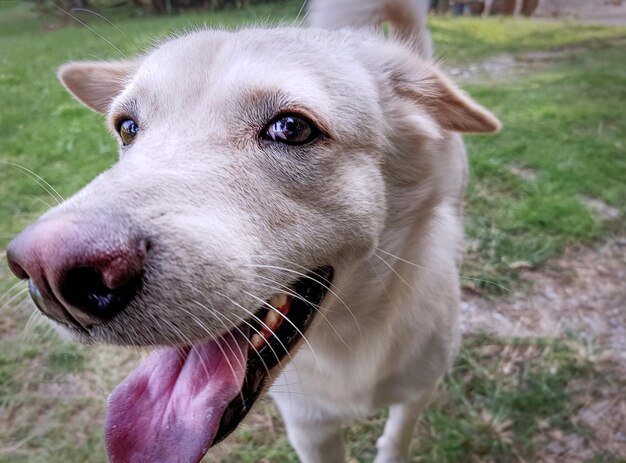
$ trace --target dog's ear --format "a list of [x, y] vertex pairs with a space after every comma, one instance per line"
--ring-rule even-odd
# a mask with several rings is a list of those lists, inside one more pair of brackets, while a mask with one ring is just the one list
[[442, 130], [467, 133], [491, 133], [499, 131], [501, 127], [501, 123], [490, 111], [478, 104], [455, 85], [432, 65], [415, 60], [409, 60], [392, 67], [389, 75], [392, 87], [397, 95], [402, 99], [419, 107], [421, 113], [426, 113]]
[[96, 62], [72, 62], [62, 65], [59, 69], [57, 74], [59, 79], [71, 94], [78, 100], [95, 111], [104, 114], [109, 110], [111, 103], [116, 96], [120, 94], [138, 67], [138, 63], [134, 61]]

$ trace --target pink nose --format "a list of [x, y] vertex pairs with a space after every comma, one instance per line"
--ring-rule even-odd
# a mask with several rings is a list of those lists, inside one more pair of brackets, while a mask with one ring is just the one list
[[39, 309], [52, 318], [80, 329], [109, 320], [123, 310], [136, 294], [141, 285], [147, 250], [147, 240], [131, 236], [127, 229], [111, 222], [100, 222], [61, 216], [57, 218], [40, 221], [30, 226], [10, 243], [7, 252], [9, 267], [15, 275], [22, 279], [29, 279], [30, 293]]

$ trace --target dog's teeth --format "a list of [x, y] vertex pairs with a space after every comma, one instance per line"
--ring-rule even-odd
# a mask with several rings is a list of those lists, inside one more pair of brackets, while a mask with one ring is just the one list
[[279, 308], [283, 306], [287, 301], [287, 296], [284, 294], [276, 294], [272, 296], [270, 300], [270, 304], [276, 308]]
[[280, 322], [282, 318], [280, 314], [272, 310], [270, 310], [266, 316], [265, 321], [268, 327], [273, 330], [276, 325]]
[[258, 334], [254, 334], [251, 339], [251, 342], [255, 349], [260, 349], [263, 345], [265, 343], [265, 339], [260, 335]]

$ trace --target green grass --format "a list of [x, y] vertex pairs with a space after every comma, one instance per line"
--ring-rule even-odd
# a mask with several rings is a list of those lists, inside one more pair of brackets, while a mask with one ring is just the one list
[[[439, 56], [449, 65], [460, 66], [503, 53], [517, 54], [540, 50], [575, 49], [573, 53], [507, 78], [468, 86], [469, 92], [501, 117], [506, 128], [496, 136], [467, 138], [472, 174], [468, 195], [467, 224], [469, 251], [464, 272], [467, 276], [493, 281], [515, 289], [519, 267], [540, 265], [566, 247], [624, 233], [626, 217], [626, 119], [622, 116], [626, 95], [625, 29], [520, 20], [486, 20], [435, 18], [431, 23]], [[128, 18], [119, 10], [106, 13], [133, 43], [99, 18], [80, 16], [115, 47], [83, 27], [67, 27], [46, 32], [43, 26], [59, 18], [35, 16], [24, 3], [0, 1], [0, 251], [14, 234], [55, 201], [26, 169], [43, 177], [65, 198], [115, 161], [117, 147], [104, 128], [102, 118], [80, 106], [66, 94], [53, 75], [59, 64], [72, 59], [114, 59], [132, 53], [173, 32], [207, 23], [234, 26], [244, 23], [295, 18], [301, 2], [288, 1], [237, 11], [158, 17]], [[475, 337], [469, 338], [437, 404], [430, 408], [416, 432], [414, 461], [443, 462], [488, 461], [536, 461], [548, 434], [557, 431], [593, 438], [592, 432], [571, 420], [584, 401], [570, 385], [583, 382], [591, 388], [625, 388], [624, 381], [589, 360], [585, 350], [574, 340], [546, 341]], [[138, 355], [113, 348], [87, 348], [62, 341], [35, 318], [24, 328], [32, 309], [21, 301], [5, 266], [0, 265], [0, 443], [0, 462], [106, 462], [101, 433], [106, 395], [135, 363]], [[235, 462], [296, 462], [275, 409], [266, 401], [214, 461]], [[372, 461], [374, 443], [384, 423], [384, 413], [345, 430], [348, 453], [359, 461]], [[621, 212], [617, 219], [604, 221], [582, 203], [583, 198], [596, 198]], [[598, 453], [594, 461], [618, 462], [616, 455]], [[476, 290], [497, 291], [497, 286], [471, 281]], [[531, 174], [524, 178], [513, 172], [519, 168]]]
[[600, 43], [605, 39], [619, 36], [623, 37], [625, 33], [624, 27], [584, 26], [569, 22], [547, 22], [528, 19], [494, 18], [487, 19], [479, 18], [456, 18], [445, 17], [433, 19], [430, 23], [438, 57], [446, 62], [457, 64], [470, 64], [486, 57], [504, 53], [520, 53], [528, 51], [541, 51], [558, 49], [563, 47], [584, 46]]
[[[470, 87], [472, 94], [502, 117], [505, 129], [495, 137], [468, 137], [468, 146], [473, 174], [469, 190], [467, 232], [475, 247], [466, 262], [467, 274], [509, 284], [516, 271], [514, 263], [525, 262], [535, 267], [566, 247], [576, 243], [587, 243], [601, 236], [624, 229], [626, 209], [626, 120], [620, 115], [626, 96], [626, 63], [622, 58], [626, 47], [600, 42], [583, 52], [576, 53], [549, 69], [491, 87], [475, 85]], [[616, 220], [603, 221], [583, 204], [583, 198], [596, 198], [621, 212]], [[525, 179], [511, 171], [521, 167], [534, 173], [534, 179]]]

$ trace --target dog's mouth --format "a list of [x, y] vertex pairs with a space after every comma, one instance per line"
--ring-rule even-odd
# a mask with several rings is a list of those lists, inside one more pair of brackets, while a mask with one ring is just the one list
[[277, 294], [265, 303], [250, 320], [243, 320], [239, 326], [217, 338], [187, 346], [165, 348], [154, 352], [114, 390], [109, 399], [105, 430], [106, 441], [110, 460], [114, 463], [152, 463], [161, 462], [198, 463], [210, 448], [228, 436], [244, 418], [260, 395], [270, 379], [270, 371], [279, 365], [304, 336], [328, 290], [333, 277], [333, 267], [322, 267], [300, 279], [287, 294]]

